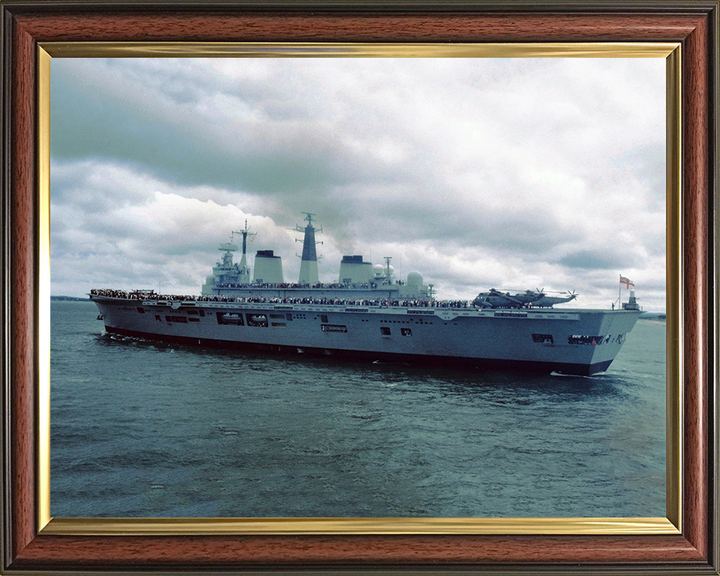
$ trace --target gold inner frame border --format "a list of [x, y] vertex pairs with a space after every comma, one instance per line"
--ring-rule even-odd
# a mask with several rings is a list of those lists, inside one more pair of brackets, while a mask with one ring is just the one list
[[[42, 42], [38, 44], [37, 129], [38, 221], [37, 241], [39, 248], [36, 295], [38, 315], [36, 319], [38, 348], [37, 417], [37, 470], [38, 532], [43, 535], [341, 535], [370, 534], [437, 535], [460, 534], [554, 535], [562, 534], [605, 535], [679, 534], [682, 530], [682, 409], [683, 405], [682, 358], [682, 244], [681, 63], [681, 43], [614, 42], [600, 43], [468, 43], [448, 44], [269, 43], [103, 42]], [[531, 58], [569, 57], [578, 58], [666, 58], [666, 331], [666, 518], [280, 518], [52, 518], [50, 512], [50, 92], [51, 60], [55, 58], [204, 57], [258, 57]]]

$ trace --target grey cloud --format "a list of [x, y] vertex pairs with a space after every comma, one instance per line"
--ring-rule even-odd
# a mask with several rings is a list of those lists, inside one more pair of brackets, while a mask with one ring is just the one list
[[[630, 267], [635, 264], [633, 257], [627, 254], [616, 254], [606, 251], [578, 251], [567, 255], [560, 259], [559, 263], [567, 267], [585, 269], [617, 269]], [[610, 239], [605, 239], [604, 243]]]
[[554, 216], [551, 210], [536, 212], [531, 216], [513, 209], [485, 208], [482, 203], [472, 206], [429, 199], [416, 199], [410, 193], [403, 199], [391, 198], [374, 200], [364, 209], [358, 205], [357, 215], [365, 219], [354, 226], [356, 233], [359, 228], [365, 230], [367, 236], [390, 242], [410, 242], [423, 240], [437, 242], [450, 243], [455, 246], [467, 246], [484, 247], [502, 253], [537, 255], [544, 260], [557, 246], [578, 240], [582, 235], [572, 226], [562, 225]]
[[[110, 159], [139, 167], [163, 179], [184, 184], [207, 184], [217, 186], [249, 189], [260, 193], [277, 192], [297, 193], [306, 190], [321, 191], [331, 184], [338, 182], [339, 174], [332, 170], [333, 163], [327, 160], [334, 154], [332, 139], [313, 141], [313, 135], [297, 131], [293, 140], [283, 142], [283, 146], [257, 150], [238, 149], [237, 142], [201, 140], [174, 125], [149, 118], [138, 122], [137, 112], [122, 102], [98, 98], [94, 92], [76, 91], [71, 80], [59, 74], [53, 82], [52, 105], [52, 135], [51, 148], [53, 157], [60, 161], [82, 158]], [[258, 134], [259, 140], [268, 139], [268, 134]]]
[[[324, 195], [329, 187], [346, 184], [354, 179], [391, 181], [398, 178], [397, 169], [389, 171], [361, 150], [349, 150], [343, 140], [344, 135], [331, 124], [306, 121], [291, 114], [297, 107], [291, 99], [280, 120], [232, 122], [225, 125], [202, 124], [190, 109], [176, 108], [176, 116], [168, 118], [142, 112], [134, 103], [92, 88], [85, 77], [75, 78], [70, 70], [53, 76], [52, 91], [52, 154], [57, 159], [97, 158], [125, 162], [167, 180], [183, 184], [205, 184], [249, 190], [258, 193], [285, 196], [300, 194]], [[251, 108], [261, 109], [263, 105], [278, 106], [271, 97], [264, 104], [258, 93], [256, 102], [250, 102]], [[163, 106], [161, 102], [155, 102], [154, 107]]]

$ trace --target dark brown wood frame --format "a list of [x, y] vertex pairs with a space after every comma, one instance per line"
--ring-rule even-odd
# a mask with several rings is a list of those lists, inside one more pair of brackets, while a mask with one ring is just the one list
[[[718, 574], [717, 317], [716, 269], [718, 1], [572, 2], [537, 5], [520, 0], [510, 3], [357, 3], [293, 4], [166, 2], [5, 0], [2, 5], [2, 211], [3, 525], [1, 570], [5, 573], [147, 571], [320, 572], [510, 572]], [[684, 358], [683, 531], [681, 535], [611, 536], [219, 536], [53, 536], [38, 534], [36, 493], [37, 265], [36, 94], [38, 41], [104, 41], [503, 42], [650, 41], [682, 43], [683, 258]]]

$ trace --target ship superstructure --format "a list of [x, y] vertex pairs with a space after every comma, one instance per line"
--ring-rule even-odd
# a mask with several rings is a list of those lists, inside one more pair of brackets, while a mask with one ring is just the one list
[[366, 262], [360, 254], [343, 256], [337, 283], [319, 283], [313, 214], [306, 213], [303, 246], [300, 275], [296, 283], [284, 282], [281, 257], [266, 249], [256, 252], [253, 276], [246, 262], [248, 227], [232, 234], [243, 235], [241, 262], [233, 263], [233, 254], [239, 248], [231, 242], [220, 245], [221, 258], [203, 284], [200, 296], [160, 295], [150, 291], [91, 290], [90, 298], [97, 304], [108, 333], [198, 345], [257, 350], [276, 353], [312, 354], [478, 368], [494, 367], [580, 374], [591, 374], [607, 370], [641, 313], [634, 294], [619, 310], [556, 309], [552, 306], [576, 299], [574, 292], [551, 297], [542, 290], [512, 294], [494, 289], [480, 294], [472, 301], [437, 301], [432, 285], [426, 285], [421, 274], [412, 271], [404, 281], [396, 279], [388, 256], [384, 265]]
[[220, 244], [219, 250], [224, 253], [200, 289], [203, 296], [215, 295], [228, 298], [245, 296], [256, 297], [289, 297], [328, 298], [339, 297], [346, 299], [432, 299], [432, 286], [426, 286], [420, 272], [411, 272], [404, 281], [395, 278], [394, 269], [390, 263], [391, 258], [386, 256], [384, 265], [365, 261], [362, 255], [345, 255], [342, 259], [337, 283], [319, 283], [316, 233], [318, 229], [313, 226], [313, 213], [306, 213], [306, 227], [296, 226], [295, 230], [303, 232], [301, 263], [298, 281], [293, 283], [284, 281], [282, 259], [271, 250], [259, 250], [256, 254], [252, 281], [246, 262], [246, 238], [249, 233], [247, 223], [242, 231], [232, 233], [243, 235], [242, 255], [240, 264], [233, 263], [233, 253], [239, 249], [235, 244], [229, 243]]

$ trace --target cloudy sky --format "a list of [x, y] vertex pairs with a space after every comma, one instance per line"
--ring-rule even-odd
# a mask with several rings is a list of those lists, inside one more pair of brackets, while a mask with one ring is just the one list
[[250, 265], [256, 250], [271, 249], [282, 256], [286, 281], [297, 281], [301, 235], [291, 230], [311, 211], [325, 231], [318, 235], [321, 281], [336, 281], [342, 254], [360, 254], [377, 264], [389, 255], [399, 276], [418, 270], [443, 298], [471, 298], [488, 288], [577, 290], [581, 306], [608, 307], [618, 294], [618, 274], [630, 277], [646, 310], [665, 310], [665, 64], [663, 59], [366, 59], [351, 58], [95, 59], [53, 59], [51, 73], [51, 257], [53, 294], [83, 296], [91, 287], [161, 288], [163, 292], [196, 294], [219, 255], [216, 247], [247, 222], [257, 235], [250, 247]]

